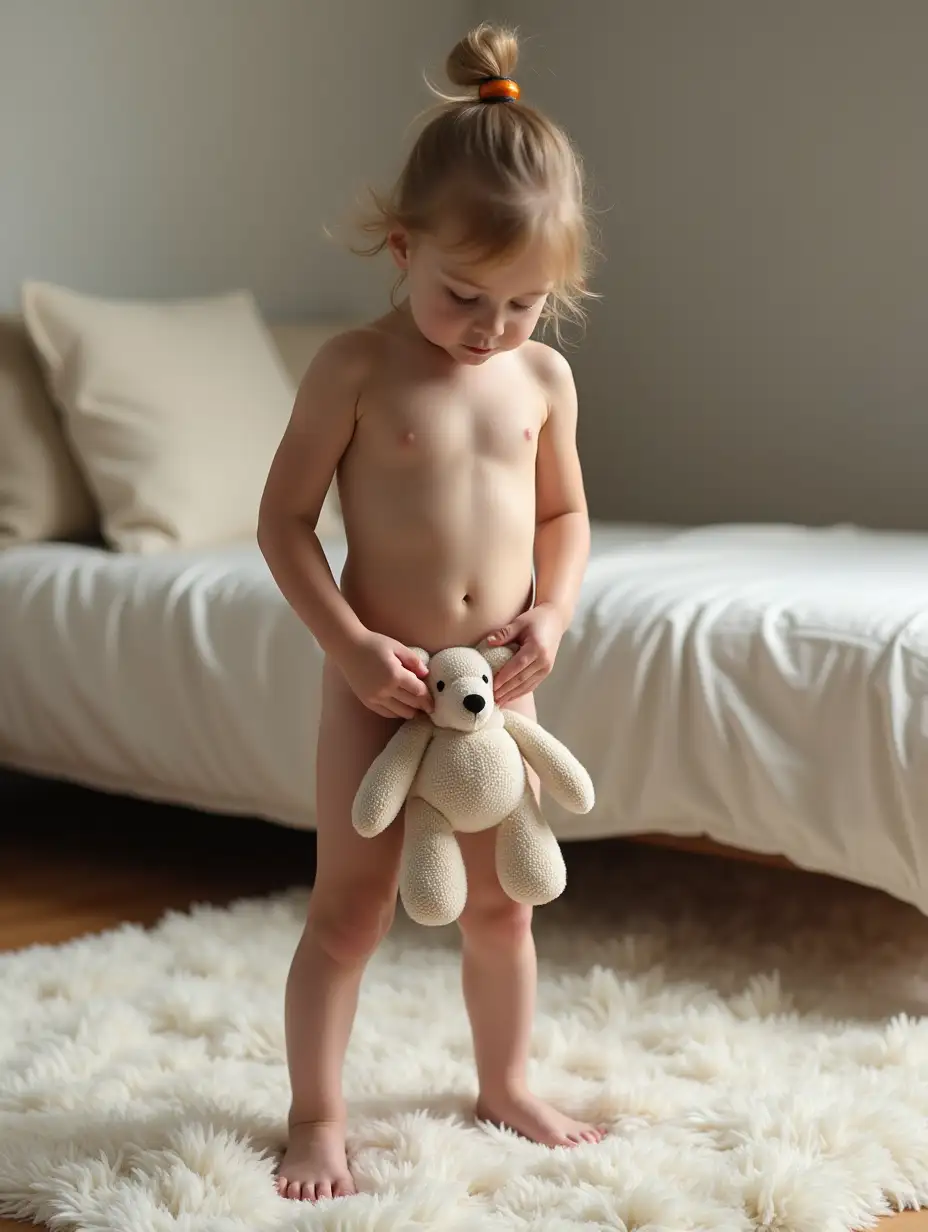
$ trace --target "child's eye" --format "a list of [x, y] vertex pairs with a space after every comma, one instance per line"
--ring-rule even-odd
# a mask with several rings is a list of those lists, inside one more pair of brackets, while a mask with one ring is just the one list
[[523, 304], [513, 302], [512, 307], [516, 310], [522, 312], [526, 312], [531, 309], [532, 305]]
[[477, 297], [465, 297], [455, 293], [451, 288], [446, 288], [451, 299], [456, 303], [460, 305], [471, 305], [477, 302]]

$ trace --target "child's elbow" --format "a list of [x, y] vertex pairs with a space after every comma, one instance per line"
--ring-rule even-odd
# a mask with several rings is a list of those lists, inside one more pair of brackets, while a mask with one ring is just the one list
[[284, 526], [285, 521], [271, 503], [265, 499], [261, 502], [258, 512], [256, 537], [258, 547], [266, 562], [270, 563], [276, 555], [281, 540], [286, 534]]

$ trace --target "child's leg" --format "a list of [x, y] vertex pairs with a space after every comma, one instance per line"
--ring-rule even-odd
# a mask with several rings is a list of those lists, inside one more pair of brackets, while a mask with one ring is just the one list
[[[463, 948], [463, 990], [472, 1029], [479, 1086], [477, 1117], [507, 1126], [538, 1143], [571, 1146], [583, 1140], [598, 1141], [603, 1135], [591, 1126], [564, 1115], [527, 1090], [527, 1069], [537, 982], [537, 962], [531, 929], [532, 909], [515, 903], [502, 892], [495, 866], [496, 829], [470, 835], [458, 834], [468, 877], [468, 899], [460, 920]], [[535, 718], [534, 698], [530, 695], [513, 702], [511, 709]], [[538, 778], [530, 772], [534, 792], [539, 795]]]
[[360, 780], [399, 724], [375, 715], [355, 697], [333, 664], [325, 665], [322, 712], [317, 744], [317, 870], [305, 927], [292, 962], [286, 989], [285, 1026], [292, 1096], [289, 1145], [279, 1171], [278, 1190], [286, 1197], [311, 1199], [346, 1195], [355, 1191], [345, 1158], [345, 1112], [342, 1095], [342, 1069], [365, 963], [391, 925], [395, 906], [404, 821], [400, 817], [376, 839], [361, 838], [352, 827], [351, 807]]

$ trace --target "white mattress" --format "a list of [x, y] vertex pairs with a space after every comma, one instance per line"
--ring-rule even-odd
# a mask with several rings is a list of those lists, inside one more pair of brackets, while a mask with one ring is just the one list
[[[546, 810], [562, 840], [649, 831], [710, 837], [748, 850], [784, 854], [799, 865], [879, 887], [928, 911], [928, 536], [879, 534], [851, 528], [731, 527], [688, 531], [599, 525], [577, 615], [551, 675], [538, 692], [539, 718], [589, 767], [598, 801], [588, 817], [573, 818], [548, 801]], [[0, 553], [0, 763], [102, 787], [295, 825], [313, 825], [314, 733], [318, 715], [321, 655], [312, 638], [280, 598], [256, 547], [137, 560], [77, 546], [40, 545]], [[336, 577], [344, 560], [343, 543], [326, 546]]]

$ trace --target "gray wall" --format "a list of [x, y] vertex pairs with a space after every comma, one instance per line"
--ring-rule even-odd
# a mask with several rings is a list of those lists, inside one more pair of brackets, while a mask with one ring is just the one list
[[526, 38], [520, 76], [527, 95], [566, 123], [584, 152], [595, 183], [606, 255], [587, 337], [573, 356], [582, 401], [581, 447], [594, 514], [691, 522], [721, 519], [847, 520], [928, 527], [928, 158], [926, 154], [928, 7], [924, 0], [822, 0], [789, 4], [766, 0], [498, 0], [442, 0], [0, 0], [0, 310], [14, 308], [22, 277], [42, 277], [105, 294], [170, 295], [251, 286], [272, 316], [378, 311], [390, 281], [387, 269], [344, 254], [321, 229], [344, 218], [367, 181], [393, 172], [408, 124], [428, 101], [420, 70], [435, 72], [462, 29], [479, 13], [519, 23]]
[[17, 307], [21, 279], [35, 276], [103, 294], [180, 295], [249, 286], [269, 313], [284, 316], [379, 309], [390, 278], [326, 240], [323, 225], [344, 223], [369, 179], [393, 173], [408, 124], [429, 100], [421, 70], [435, 71], [467, 21], [467, 4], [365, 0], [0, 0], [0, 311]]
[[821, 0], [787, 3], [734, 0], [503, 0], [481, 6], [485, 16], [518, 23], [526, 40], [521, 78], [526, 98], [547, 108], [573, 132], [595, 179], [607, 260], [596, 283], [606, 299], [594, 307], [586, 341], [573, 359], [582, 399], [581, 441], [592, 506], [603, 515], [698, 522], [719, 519], [854, 520], [876, 524], [928, 527], [928, 77], [928, 4], [923, 0]]

